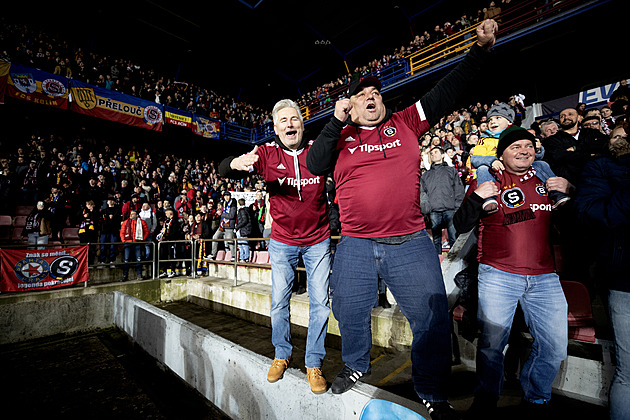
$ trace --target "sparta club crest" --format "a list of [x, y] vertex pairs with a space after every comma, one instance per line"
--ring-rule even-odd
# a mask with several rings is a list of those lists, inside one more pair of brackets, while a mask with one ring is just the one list
[[19, 280], [25, 283], [36, 283], [42, 280], [48, 276], [50, 268], [48, 262], [42, 258], [30, 257], [20, 260], [14, 267], [14, 271]]

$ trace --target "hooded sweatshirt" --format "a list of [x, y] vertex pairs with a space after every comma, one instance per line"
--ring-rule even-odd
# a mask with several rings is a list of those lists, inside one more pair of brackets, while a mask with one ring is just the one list
[[[330, 237], [327, 202], [325, 192], [325, 177], [313, 175], [306, 167], [306, 157], [312, 142], [304, 139], [298, 149], [294, 151], [287, 148], [276, 135], [276, 140], [265, 144], [257, 149], [259, 158], [252, 170], [262, 175], [267, 183], [267, 190], [270, 202], [270, 214], [273, 220], [271, 238], [288, 245], [297, 246], [308, 246], [316, 244]], [[224, 160], [219, 167], [220, 174], [225, 177], [232, 177], [236, 171], [231, 170], [230, 166], [233, 156]]]

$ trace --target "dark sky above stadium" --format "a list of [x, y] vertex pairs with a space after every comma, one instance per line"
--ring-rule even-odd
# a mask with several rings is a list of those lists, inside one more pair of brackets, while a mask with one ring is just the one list
[[255, 104], [267, 106], [284, 97], [295, 98], [345, 73], [347, 65], [350, 70], [408, 43], [416, 35], [448, 20], [453, 22], [464, 13], [474, 14], [490, 0], [381, 0], [377, 2], [328, 0], [308, 1], [240, 0], [205, 1], [143, 0], [109, 0], [105, 2], [89, 2], [69, 0], [60, 7], [28, 8], [28, 14], [15, 1], [15, 16], [22, 20], [32, 19], [53, 28], [98, 54], [127, 57], [139, 61], [146, 68], [156, 67], [160, 74], [183, 81], [196, 81], [219, 92]]
[[95, 50], [112, 47], [125, 54], [151, 62], [156, 61], [171, 76], [183, 80], [198, 80], [224, 94], [239, 98], [247, 102], [267, 106], [284, 97], [294, 98], [344, 73], [347, 64], [351, 71], [370, 60], [392, 52], [395, 47], [410, 41], [414, 35], [460, 17], [463, 12], [476, 13], [475, 4], [485, 5], [486, 1], [434, 0], [425, 1], [397, 0], [382, 0], [378, 2], [326, 0], [300, 2], [294, 1], [254, 0], [192, 1], [153, 0], [133, 1], [111, 0], [90, 6], [96, 25], [93, 35]]

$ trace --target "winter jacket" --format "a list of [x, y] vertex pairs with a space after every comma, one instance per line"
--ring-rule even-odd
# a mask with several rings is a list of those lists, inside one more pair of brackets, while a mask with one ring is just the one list
[[609, 288], [630, 293], [630, 153], [618, 158], [604, 157], [590, 161], [586, 165], [581, 177], [582, 181], [578, 186], [574, 205], [580, 219], [592, 225], [601, 236], [597, 240], [600, 246], [598, 259], [607, 279]]
[[421, 194], [420, 199], [422, 211], [425, 214], [438, 211], [455, 210], [460, 206], [464, 196], [464, 187], [456, 169], [445, 163], [433, 164], [430, 169], [423, 174], [421, 178]]
[[237, 221], [235, 225], [235, 230], [237, 230], [241, 237], [246, 237], [250, 235], [252, 230], [252, 223], [249, 211], [248, 211], [247, 207], [243, 207], [238, 210], [237, 217]]

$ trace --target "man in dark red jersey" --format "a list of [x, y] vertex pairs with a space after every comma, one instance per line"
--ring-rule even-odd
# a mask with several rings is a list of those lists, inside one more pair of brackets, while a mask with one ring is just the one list
[[449, 111], [489, 59], [488, 49], [494, 45], [497, 23], [489, 19], [478, 26], [476, 42], [461, 63], [417, 102], [404, 110], [394, 113], [386, 108], [380, 93], [381, 82], [373, 77], [363, 78], [351, 85], [350, 97], [336, 102], [333, 118], [323, 129], [310, 150], [307, 159], [309, 171], [317, 175], [334, 174], [340, 216], [342, 237], [336, 251], [331, 279], [332, 309], [339, 324], [342, 340], [342, 355], [345, 366], [333, 382], [332, 393], [343, 393], [370, 372], [371, 312], [377, 298], [378, 278], [382, 278], [394, 296], [401, 311], [409, 321], [413, 336], [411, 353], [414, 387], [434, 420], [456, 418], [456, 413], [447, 401], [446, 389], [451, 367], [450, 327], [447, 300], [440, 265], [431, 239], [426, 232], [420, 205], [420, 169], [421, 155], [417, 140]]
[[[477, 347], [477, 371], [478, 383], [473, 404], [469, 412], [471, 418], [487, 418], [495, 411], [503, 382], [504, 349], [508, 341], [514, 314], [519, 303], [523, 310], [525, 320], [534, 339], [530, 356], [524, 365], [520, 376], [525, 410], [545, 408], [551, 396], [552, 383], [567, 353], [567, 303], [555, 268], [549, 243], [552, 204], [547, 192], [554, 189], [568, 194], [569, 183], [566, 179], [558, 177], [549, 178], [545, 185], [537, 178], [531, 165], [535, 158], [535, 137], [525, 129], [518, 127], [509, 127], [500, 136], [497, 148], [497, 155], [506, 168], [495, 175], [498, 182], [488, 181], [478, 186], [476, 180], [471, 184], [464, 202], [453, 218], [459, 233], [467, 232], [479, 225], [478, 248], [478, 320], [481, 332]], [[483, 199], [493, 195], [499, 197], [499, 211], [489, 215], [482, 210]]]
[[268, 382], [275, 382], [281, 378], [289, 363], [292, 351], [290, 328], [290, 301], [298, 259], [301, 254], [306, 269], [309, 300], [309, 322], [306, 347], [305, 363], [307, 370], [307, 378], [314, 393], [319, 394], [327, 390], [326, 381], [320, 369], [326, 352], [324, 346], [330, 309], [328, 291], [331, 262], [329, 221], [324, 177], [311, 174], [306, 167], [306, 157], [312, 143], [303, 138], [304, 125], [299, 107], [293, 101], [287, 99], [277, 102], [272, 111], [276, 140], [260, 147], [256, 146], [252, 152], [236, 158], [226, 158], [218, 168], [222, 176], [229, 177], [233, 171], [247, 171], [261, 173], [266, 180], [270, 203], [270, 214], [273, 219], [269, 252], [272, 274], [272, 294], [271, 311], [272, 339], [275, 349], [275, 357], [268, 374]]

